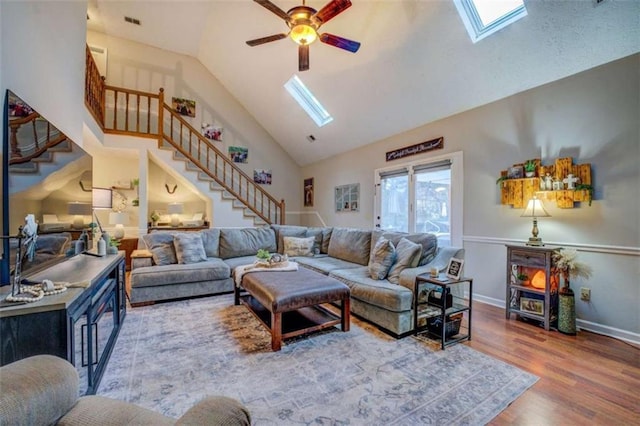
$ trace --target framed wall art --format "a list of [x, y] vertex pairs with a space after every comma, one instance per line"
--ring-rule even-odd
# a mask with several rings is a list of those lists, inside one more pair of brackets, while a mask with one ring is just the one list
[[228, 149], [229, 156], [231, 160], [235, 163], [248, 163], [248, 148], [231, 146]]
[[356, 183], [357, 184], [351, 184], [339, 186], [335, 187], [335, 204], [336, 212], [359, 211], [359, 206], [360, 184]]
[[262, 184], [271, 185], [272, 181], [272, 172], [271, 170], [259, 169], [254, 169], [254, 182], [258, 184]]
[[196, 113], [196, 103], [195, 101], [182, 98], [172, 97], [172, 108], [177, 112], [182, 115], [191, 117], [195, 117]]
[[303, 194], [304, 198], [304, 206], [307, 207], [313, 207], [314, 203], [314, 179], [312, 178], [307, 178], [309, 179], [304, 179], [304, 190]]

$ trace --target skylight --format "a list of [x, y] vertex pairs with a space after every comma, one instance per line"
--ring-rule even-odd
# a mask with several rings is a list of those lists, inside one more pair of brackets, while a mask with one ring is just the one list
[[310, 92], [297, 75], [293, 75], [284, 86], [289, 93], [298, 103], [313, 120], [319, 128], [333, 120], [333, 118], [319, 102], [314, 95]]
[[454, 0], [457, 9], [471, 38], [474, 43], [494, 33], [527, 15], [527, 12], [523, 0]]

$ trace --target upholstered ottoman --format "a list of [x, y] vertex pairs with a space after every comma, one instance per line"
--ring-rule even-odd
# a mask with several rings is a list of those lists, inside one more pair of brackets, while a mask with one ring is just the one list
[[[300, 268], [296, 271], [264, 271], [248, 272], [243, 275], [241, 285], [235, 287], [235, 305], [243, 303], [262, 323], [271, 332], [272, 350], [277, 351], [281, 349], [282, 339], [288, 338], [328, 328], [340, 323], [342, 331], [349, 331], [350, 323], [350, 292], [349, 287], [337, 280], [311, 270]], [[339, 316], [319, 305], [341, 300], [341, 311]], [[243, 289], [249, 294], [241, 295]]]

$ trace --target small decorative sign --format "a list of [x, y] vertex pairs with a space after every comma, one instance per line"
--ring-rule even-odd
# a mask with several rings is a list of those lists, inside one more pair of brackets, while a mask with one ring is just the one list
[[443, 138], [442, 137], [428, 141], [422, 142], [417, 144], [392, 151], [386, 153], [386, 161], [390, 161], [406, 157], [437, 149], [441, 149], [444, 147]]

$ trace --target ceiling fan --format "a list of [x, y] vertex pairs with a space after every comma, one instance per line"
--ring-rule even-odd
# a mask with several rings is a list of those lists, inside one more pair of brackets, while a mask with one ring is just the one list
[[319, 38], [321, 42], [355, 53], [360, 48], [360, 43], [331, 34], [327, 33], [318, 34], [318, 30], [321, 26], [352, 5], [351, 0], [332, 0], [318, 11], [305, 5], [305, 0], [301, 6], [296, 6], [285, 12], [269, 0], [253, 0], [285, 21], [290, 30], [288, 33], [282, 33], [247, 41], [248, 46], [255, 46], [289, 37], [298, 44], [299, 71], [309, 70], [309, 45]]

